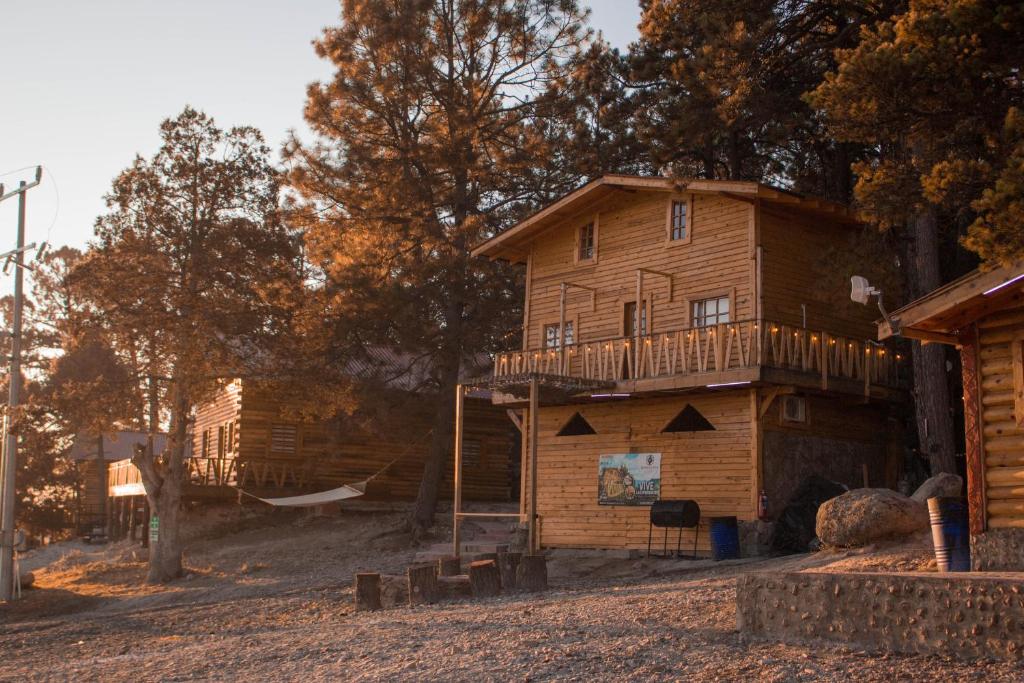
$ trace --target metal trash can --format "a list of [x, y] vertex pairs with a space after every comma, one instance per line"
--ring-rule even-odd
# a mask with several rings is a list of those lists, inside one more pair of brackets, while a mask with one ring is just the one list
[[934, 497], [927, 500], [935, 555], [939, 572], [962, 572], [971, 570], [968, 514], [968, 505], [963, 497]]

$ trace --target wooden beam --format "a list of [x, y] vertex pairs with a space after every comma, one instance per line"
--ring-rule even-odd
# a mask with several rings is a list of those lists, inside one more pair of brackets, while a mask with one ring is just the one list
[[758, 410], [758, 420], [764, 417], [771, 405], [778, 396], [795, 394], [796, 390], [794, 386], [773, 386], [767, 393], [763, 399]]
[[[900, 335], [906, 338], [916, 339], [926, 343], [933, 342], [956, 346], [960, 346], [962, 340], [956, 335], [911, 328], [901, 328]], [[887, 338], [880, 335], [880, 338]]]
[[521, 417], [515, 410], [511, 409], [507, 409], [506, 413], [517, 429], [521, 432], [523, 431], [523, 422]]
[[465, 393], [463, 385], [458, 384], [456, 388], [454, 448], [454, 476], [453, 525], [453, 555], [460, 556], [460, 541], [459, 527], [462, 497], [462, 465], [464, 424], [464, 403]]
[[539, 406], [539, 393], [538, 380], [534, 378], [530, 380], [529, 437], [530, 467], [530, 487], [528, 533], [529, 553], [534, 554], [539, 551], [537, 523], [537, 501], [538, 479], [537, 472], [538, 452]]

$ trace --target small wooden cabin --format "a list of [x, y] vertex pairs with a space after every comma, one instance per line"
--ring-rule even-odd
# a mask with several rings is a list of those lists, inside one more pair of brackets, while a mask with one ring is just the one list
[[[757, 531], [761, 491], [769, 498], [769, 516], [779, 513], [804, 479], [815, 473], [852, 486], [895, 486], [889, 409], [903, 398], [900, 355], [877, 343], [872, 313], [851, 305], [845, 292], [824, 288], [814, 266], [829, 249], [845, 243], [860, 224], [843, 206], [751, 182], [671, 179], [614, 175], [596, 179], [476, 248], [473, 254], [523, 265], [526, 281], [522, 347], [496, 356], [492, 377], [466, 386], [492, 389], [496, 404], [516, 409], [524, 445], [521, 515], [530, 525], [532, 547], [644, 548], [647, 540], [651, 498], [696, 500], [704, 518], [736, 515], [742, 528]], [[699, 541], [706, 552], [708, 533], [703, 523]]]
[[986, 272], [976, 271], [930, 293], [895, 312], [878, 327], [880, 340], [899, 335], [929, 343], [940, 343], [958, 346], [962, 363], [968, 493], [973, 568], [984, 570], [1024, 570], [1024, 262]]
[[[147, 433], [134, 431], [118, 431], [103, 434], [102, 437], [80, 433], [75, 436], [69, 456], [75, 464], [80, 476], [80, 486], [78, 496], [78, 521], [76, 525], [80, 533], [91, 533], [93, 528], [106, 526], [110, 510], [108, 502], [110, 483], [108, 471], [113, 462], [126, 461], [132, 457], [136, 445], [146, 445], [148, 437]], [[165, 448], [167, 436], [159, 433], [154, 440], [154, 445], [158, 452]]]
[[[368, 483], [365, 500], [413, 500], [417, 493], [430, 440], [433, 401], [411, 400], [407, 392], [395, 391], [393, 410], [386, 410], [371, 428], [346, 419], [309, 422], [290, 415], [286, 402], [276, 397], [272, 390], [236, 380], [228, 385], [214, 400], [200, 406], [196, 413], [189, 470], [192, 484], [237, 487], [256, 495], [275, 496], [329, 489], [358, 482], [381, 472]], [[474, 426], [465, 434], [465, 493], [468, 499], [491, 502], [512, 501], [515, 491], [518, 439], [504, 409], [491, 404], [488, 396], [470, 398], [466, 405]], [[441, 494], [451, 496], [450, 460]]]

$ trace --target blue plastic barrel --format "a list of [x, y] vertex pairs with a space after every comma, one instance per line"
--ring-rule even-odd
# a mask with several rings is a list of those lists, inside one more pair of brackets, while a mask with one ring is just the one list
[[927, 500], [934, 548], [939, 572], [961, 572], [970, 570], [970, 546], [969, 539], [968, 506], [964, 498], [958, 497], [934, 497]]
[[714, 561], [730, 559], [739, 559], [740, 555], [739, 546], [739, 538], [737, 518], [733, 516], [725, 516], [723, 517], [711, 517], [710, 522], [710, 530], [712, 553]]

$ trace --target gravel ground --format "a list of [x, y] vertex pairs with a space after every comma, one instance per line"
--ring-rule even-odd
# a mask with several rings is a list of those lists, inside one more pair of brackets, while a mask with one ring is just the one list
[[[350, 576], [356, 569], [397, 567], [407, 563], [411, 552], [402, 536], [386, 533], [401, 516], [381, 514], [372, 520], [285, 520], [207, 540], [188, 557], [195, 574], [166, 588], [137, 588], [144, 567], [125, 546], [110, 548], [107, 560], [65, 558], [39, 574], [40, 586], [18, 604], [0, 607], [0, 680], [351, 680], [676, 680], [841, 681], [942, 680], [1021, 681], [1024, 673], [1011, 663], [962, 663], [940, 657], [879, 655], [833, 645], [801, 646], [742, 642], [735, 630], [735, 576], [746, 571], [822, 566], [829, 558], [792, 558], [711, 568], [672, 561], [618, 562], [618, 569], [579, 562], [583, 575], [557, 570], [554, 590], [538, 596], [518, 595], [483, 601], [354, 614]], [[850, 553], [832, 558], [850, 564]]]

